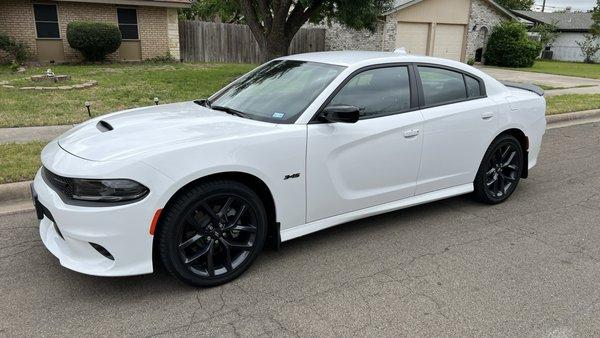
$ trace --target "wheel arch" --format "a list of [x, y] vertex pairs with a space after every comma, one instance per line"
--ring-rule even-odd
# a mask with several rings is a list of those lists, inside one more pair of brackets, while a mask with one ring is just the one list
[[[276, 216], [276, 207], [273, 195], [267, 184], [262, 180], [256, 176], [245, 172], [235, 171], [222, 172], [210, 174], [191, 181], [181, 187], [174, 193], [170, 196], [163, 208], [164, 211], [174, 202], [176, 198], [192, 187], [201, 183], [214, 180], [229, 180], [238, 182], [247, 186], [257, 194], [263, 203], [267, 213], [268, 224], [267, 233], [267, 242], [266, 244], [274, 248], [278, 248], [280, 244], [280, 231]], [[157, 256], [158, 250], [157, 246], [159, 230], [162, 225], [162, 218], [159, 217], [156, 227], [155, 235], [153, 239], [153, 265], [156, 267], [159, 260]]]
[[523, 160], [524, 164], [523, 169], [521, 174], [521, 178], [528, 178], [528, 169], [529, 163], [528, 165], [529, 143], [529, 139], [524, 132], [524, 131], [518, 128], [511, 128], [503, 131], [498, 134], [494, 139], [495, 141], [499, 137], [505, 135], [510, 135], [516, 138], [519, 142], [524, 152]]

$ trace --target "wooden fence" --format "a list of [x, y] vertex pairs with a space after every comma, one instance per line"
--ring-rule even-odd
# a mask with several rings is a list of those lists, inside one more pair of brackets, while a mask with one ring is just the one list
[[[180, 45], [181, 59], [188, 62], [220, 62], [243, 63], [260, 63], [264, 61], [261, 57], [258, 45], [251, 32], [250, 28], [246, 25], [193, 21], [180, 21], [179, 26]], [[319, 28], [301, 28], [292, 41], [290, 48], [290, 54], [319, 51], [323, 51], [325, 47], [325, 29]]]

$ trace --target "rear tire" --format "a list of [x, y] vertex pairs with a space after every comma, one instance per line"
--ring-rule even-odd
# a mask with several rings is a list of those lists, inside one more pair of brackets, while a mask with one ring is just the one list
[[198, 184], [176, 197], [164, 214], [159, 232], [159, 256], [166, 269], [179, 280], [195, 286], [209, 287], [226, 283], [240, 276], [253, 262], [264, 246], [267, 229], [267, 218], [265, 209], [258, 195], [248, 187], [236, 181], [218, 180]]
[[480, 166], [474, 182], [474, 195], [479, 201], [489, 204], [498, 204], [503, 202], [511, 196], [518, 184], [522, 174], [524, 161], [523, 158], [523, 150], [519, 141], [514, 137], [510, 135], [502, 135], [494, 140], [486, 152]]

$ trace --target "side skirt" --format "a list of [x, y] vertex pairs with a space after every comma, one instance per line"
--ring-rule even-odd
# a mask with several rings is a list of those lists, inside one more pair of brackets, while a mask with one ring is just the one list
[[474, 189], [472, 183], [439, 190], [412, 197], [367, 208], [323, 219], [286, 229], [281, 231], [281, 242], [287, 241], [296, 238], [337, 225], [359, 219], [409, 207], [439, 200], [472, 192]]

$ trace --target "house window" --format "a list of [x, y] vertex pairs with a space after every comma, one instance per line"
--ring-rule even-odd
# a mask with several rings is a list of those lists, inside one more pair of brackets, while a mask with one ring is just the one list
[[137, 13], [136, 9], [130, 8], [118, 8], [117, 10], [118, 24], [123, 40], [135, 40], [139, 39], [138, 30]]
[[34, 14], [37, 36], [37, 38], [60, 38], [58, 19], [57, 9], [57, 5], [47, 4], [33, 4]]

